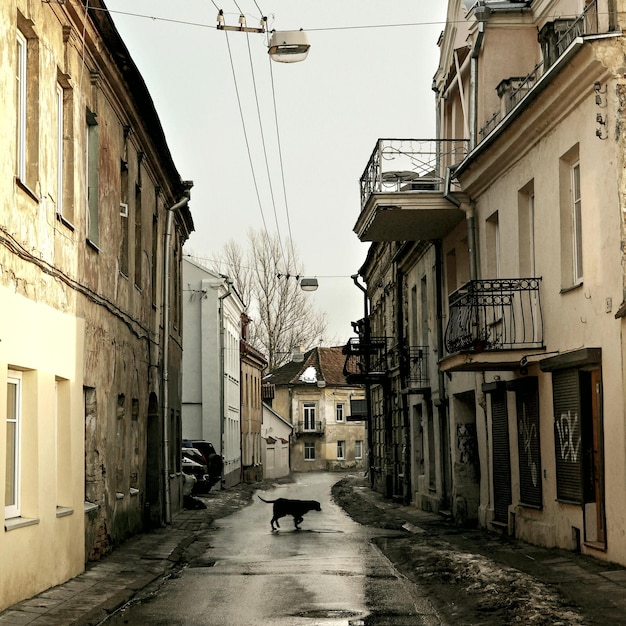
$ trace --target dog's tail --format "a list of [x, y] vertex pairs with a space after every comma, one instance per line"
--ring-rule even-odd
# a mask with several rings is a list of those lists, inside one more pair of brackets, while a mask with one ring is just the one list
[[275, 500], [266, 500], [264, 499], [260, 496], [257, 497], [262, 501], [266, 503], [273, 503], [277, 501]]

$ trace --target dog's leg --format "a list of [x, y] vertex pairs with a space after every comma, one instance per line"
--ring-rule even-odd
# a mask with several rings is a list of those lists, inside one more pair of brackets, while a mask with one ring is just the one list
[[296, 529], [296, 530], [300, 530], [299, 524], [303, 522], [303, 517], [295, 517], [294, 515], [294, 525]]

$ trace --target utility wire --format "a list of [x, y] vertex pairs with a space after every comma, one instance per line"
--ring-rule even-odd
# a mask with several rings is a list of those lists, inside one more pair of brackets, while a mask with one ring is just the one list
[[279, 160], [279, 164], [281, 175], [283, 195], [289, 236], [289, 241], [291, 248], [292, 257], [295, 263], [296, 256], [295, 253], [291, 228], [289, 208], [286, 189], [285, 177], [279, 126], [278, 118], [274, 79], [271, 58], [268, 58], [270, 73], [275, 123], [277, 138]]
[[253, 85], [259, 126], [267, 175], [271, 200], [273, 208], [276, 226], [278, 233], [279, 242], [281, 254], [286, 268], [288, 271], [288, 266], [285, 255], [280, 234], [280, 229], [276, 207], [275, 197], [272, 182], [265, 138], [260, 108], [252, 55], [251, 51], [249, 34], [246, 32], [246, 37]]
[[258, 203], [265, 231], [268, 233], [268, 231], [262, 205], [257, 181], [249, 142], [244, 118], [242, 105], [238, 87], [233, 59], [228, 35], [228, 31], [224, 31], [226, 38], [227, 45], [231, 67], [238, 104], [246, 146]]

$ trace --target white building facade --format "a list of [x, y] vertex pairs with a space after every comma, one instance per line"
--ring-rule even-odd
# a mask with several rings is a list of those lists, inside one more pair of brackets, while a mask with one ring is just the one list
[[182, 419], [183, 439], [210, 441], [223, 459], [222, 487], [227, 488], [241, 481], [241, 429], [240, 358], [241, 318], [244, 308], [244, 304], [229, 280], [185, 258], [183, 264], [183, 316], [184, 332], [183, 355], [183, 392]]

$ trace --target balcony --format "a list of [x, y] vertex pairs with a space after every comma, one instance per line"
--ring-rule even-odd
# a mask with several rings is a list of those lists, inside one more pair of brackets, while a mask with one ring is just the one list
[[401, 372], [403, 383], [403, 388], [416, 393], [422, 391], [426, 391], [430, 389], [430, 385], [428, 365], [428, 359], [429, 351], [428, 346], [406, 346], [402, 352], [401, 363]]
[[470, 281], [452, 294], [449, 300], [449, 319], [444, 337], [445, 347], [449, 355], [440, 362], [440, 370], [445, 371], [470, 371], [519, 369], [521, 360], [530, 352], [545, 350], [543, 338], [543, 323], [539, 290], [541, 278], [514, 278], [510, 279], [480, 280]]
[[400, 376], [402, 388], [411, 392], [418, 393], [430, 389], [430, 385], [428, 373], [428, 346], [410, 346], [406, 344], [398, 344], [392, 346], [389, 337], [373, 337], [368, 343], [359, 338], [351, 338], [343, 349], [346, 359], [344, 366], [344, 373], [349, 383], [356, 384], [368, 383], [372, 384], [377, 383], [390, 376], [392, 372], [397, 372]]
[[361, 241], [412, 241], [440, 239], [454, 228], [464, 217], [463, 211], [444, 198], [446, 167], [462, 161], [467, 154], [469, 142], [463, 139], [442, 140], [432, 139], [379, 139], [360, 180], [361, 202], [361, 213], [353, 230]]
[[372, 337], [367, 340], [360, 337], [352, 337], [343, 348], [343, 354], [347, 356], [344, 365], [343, 372], [348, 384], [370, 384], [379, 382], [387, 376], [388, 370], [387, 357], [389, 340], [385, 337]]
[[325, 430], [325, 423], [317, 420], [311, 421], [298, 421], [295, 425], [294, 431], [296, 436], [311, 435], [315, 435], [320, 436], [324, 434]]
[[501, 98], [502, 104], [501, 108], [490, 117], [479, 131], [481, 141], [487, 137], [491, 132], [528, 94], [532, 92], [545, 74], [563, 57], [574, 41], [578, 38], [610, 31], [612, 27], [609, 11], [598, 11], [598, 0], [592, 0], [585, 7], [584, 11], [573, 19], [557, 19], [544, 25], [539, 34], [539, 40], [542, 50], [542, 61], [533, 68], [525, 77], [517, 78], [509, 78], [502, 81], [498, 87], [498, 92]]

